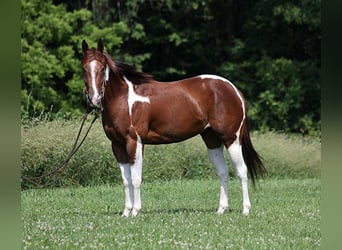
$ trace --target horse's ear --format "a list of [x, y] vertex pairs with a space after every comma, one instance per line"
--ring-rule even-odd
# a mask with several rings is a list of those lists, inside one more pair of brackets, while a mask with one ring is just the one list
[[101, 38], [98, 40], [97, 49], [102, 53], [103, 53], [104, 47], [102, 39]]
[[82, 42], [82, 50], [85, 55], [86, 52], [89, 48], [87, 43], [84, 39]]

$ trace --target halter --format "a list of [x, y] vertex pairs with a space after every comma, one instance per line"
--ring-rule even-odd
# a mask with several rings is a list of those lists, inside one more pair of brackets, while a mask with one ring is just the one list
[[104, 74], [104, 78], [102, 82], [101, 90], [101, 94], [100, 92], [102, 98], [101, 99], [101, 100], [104, 99], [104, 94], [106, 85], [109, 80], [109, 71], [110, 69], [108, 64], [106, 64], [106, 66]]

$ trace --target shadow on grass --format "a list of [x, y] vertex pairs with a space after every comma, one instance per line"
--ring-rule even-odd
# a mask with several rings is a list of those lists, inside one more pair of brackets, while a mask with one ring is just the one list
[[[173, 215], [180, 214], [217, 214], [217, 209], [215, 208], [191, 208], [179, 207], [181, 208], [159, 209], [143, 209], [139, 212], [138, 216], [139, 218], [139, 215], [166, 215], [175, 214]], [[117, 216], [121, 217], [123, 211], [119, 211], [117, 210], [115, 211], [110, 209], [106, 211], [102, 210], [103, 211], [86, 210], [74, 212], [74, 214], [85, 216], [91, 216], [89, 215], [99, 214], [105, 216]], [[235, 213], [239, 213], [242, 212], [238, 209], [230, 208], [223, 214]]]
[[144, 214], [173, 214], [190, 213], [216, 213], [216, 209], [214, 208], [209, 209], [197, 208], [176, 208], [164, 209], [160, 208], [162, 209], [154, 209], [142, 210], [141, 213]]
[[[152, 209], [142, 210], [140, 213], [144, 215], [144, 214], [148, 215], [155, 214], [201, 214], [217, 214], [217, 208], [206, 208], [208, 209], [200, 208], [186, 208], [182, 207], [184, 208], [180, 208], [160, 209]], [[242, 213], [242, 211], [241, 209], [229, 208], [230, 209], [226, 210], [224, 214], [237, 213]]]

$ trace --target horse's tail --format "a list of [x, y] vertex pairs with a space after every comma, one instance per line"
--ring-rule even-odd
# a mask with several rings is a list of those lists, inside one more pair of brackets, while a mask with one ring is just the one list
[[246, 118], [242, 129], [242, 136], [241, 140], [242, 146], [242, 152], [244, 160], [247, 166], [248, 171], [252, 180], [254, 187], [255, 185], [255, 180], [259, 177], [265, 176], [263, 175], [267, 173], [267, 171], [262, 161], [262, 157], [256, 152], [252, 144], [250, 137], [248, 122], [247, 116]]

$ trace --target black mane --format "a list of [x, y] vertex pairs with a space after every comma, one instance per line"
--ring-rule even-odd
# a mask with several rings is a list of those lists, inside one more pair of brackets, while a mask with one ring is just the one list
[[122, 62], [117, 60], [115, 60], [110, 57], [110, 59], [114, 62], [116, 71], [114, 73], [119, 75], [122, 77], [124, 76], [130, 80], [133, 84], [137, 85], [150, 82], [153, 80], [153, 76], [147, 73], [137, 71], [135, 67]]

